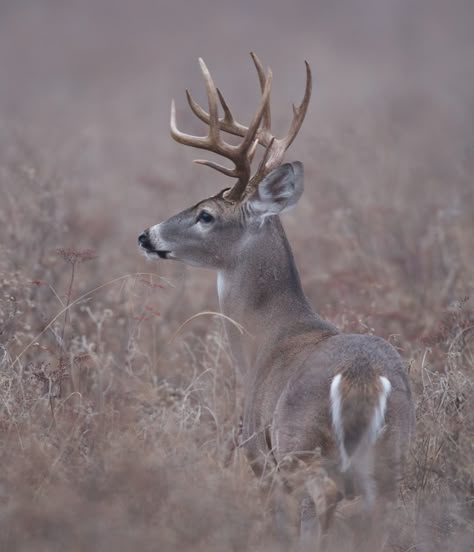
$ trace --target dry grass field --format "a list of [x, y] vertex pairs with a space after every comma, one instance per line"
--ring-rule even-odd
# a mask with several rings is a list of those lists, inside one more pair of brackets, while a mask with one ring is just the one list
[[170, 263], [147, 263], [135, 247], [138, 232], [227, 185], [218, 174], [190, 163], [195, 154], [169, 138], [169, 108], [172, 96], [177, 100], [179, 127], [198, 133], [200, 129], [186, 108], [184, 90], [189, 87], [201, 102], [205, 98], [196, 58], [202, 55], [241, 120], [250, 117], [259, 93], [249, 53], [253, 49], [274, 71], [273, 111], [277, 130], [283, 133], [291, 116], [290, 102], [299, 101], [304, 82], [304, 58], [311, 63], [315, 80], [313, 99], [304, 126], [286, 158], [305, 163], [305, 195], [297, 207], [283, 217], [307, 293], [316, 310], [346, 331], [381, 335], [397, 347], [406, 361], [417, 407], [417, 433], [390, 528], [389, 552], [473, 551], [474, 547], [474, 132], [474, 8], [469, 0], [231, 1], [97, 0], [0, 0], [0, 460], [0, 550], [28, 552], [82, 551], [283, 551], [274, 537], [265, 494], [238, 451], [227, 455], [239, 417], [242, 392], [230, 364], [220, 319], [200, 312], [217, 310], [214, 273]]

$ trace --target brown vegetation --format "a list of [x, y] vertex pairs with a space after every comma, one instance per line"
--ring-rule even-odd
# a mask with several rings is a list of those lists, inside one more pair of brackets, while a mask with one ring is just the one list
[[289, 157], [305, 162], [305, 198], [285, 219], [307, 295], [320, 313], [347, 331], [376, 333], [391, 341], [405, 357], [417, 405], [417, 434], [392, 524], [389, 551], [471, 551], [474, 535], [474, 201], [472, 8], [469, 2], [407, 1], [310, 2], [232, 3], [206, 2], [167, 8], [148, 1], [42, 2], [0, 4], [0, 432], [0, 549], [10, 551], [101, 550], [278, 550], [266, 504], [269, 499], [237, 451], [228, 456], [238, 423], [241, 391], [231, 367], [219, 319], [211, 314], [193, 315], [217, 309], [213, 274], [170, 264], [148, 264], [137, 254], [136, 237], [141, 230], [221, 187], [220, 176], [188, 162], [194, 157], [173, 144], [167, 133], [170, 98], [187, 86], [201, 90], [194, 57], [203, 55], [238, 114], [258, 94], [247, 52], [254, 49], [284, 80], [274, 86], [286, 94], [274, 99], [275, 124], [286, 128], [279, 116], [302, 87], [303, 56], [311, 62], [316, 81], [311, 110]]

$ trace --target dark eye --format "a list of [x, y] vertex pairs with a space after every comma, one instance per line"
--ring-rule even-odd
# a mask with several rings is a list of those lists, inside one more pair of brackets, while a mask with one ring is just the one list
[[214, 219], [214, 217], [208, 212], [204, 210], [200, 212], [197, 218], [197, 222], [202, 222], [207, 224], [212, 222]]

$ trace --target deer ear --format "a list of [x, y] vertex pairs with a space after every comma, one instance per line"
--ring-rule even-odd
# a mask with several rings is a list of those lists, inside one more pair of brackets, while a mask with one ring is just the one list
[[264, 217], [279, 214], [293, 207], [299, 199], [303, 191], [303, 164], [299, 162], [286, 163], [276, 168], [271, 172], [258, 184], [257, 188], [247, 201], [248, 209], [259, 217]]

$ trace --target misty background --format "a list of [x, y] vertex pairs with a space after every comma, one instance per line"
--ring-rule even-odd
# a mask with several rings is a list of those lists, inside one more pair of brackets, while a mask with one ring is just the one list
[[[315, 223], [335, 211], [368, 202], [392, 206], [408, 201], [417, 205], [416, 211], [408, 211], [403, 226], [418, 223], [434, 207], [457, 209], [472, 203], [474, 40], [472, 30], [474, 11], [471, 1], [406, 0], [213, 2], [95, 0], [69, 1], [41, 0], [0, 2], [0, 144], [5, 153], [18, 141], [37, 158], [48, 159], [48, 171], [61, 180], [60, 191], [72, 199], [64, 219], [75, 224], [62, 234], [63, 245], [88, 246], [132, 269], [139, 261], [135, 246], [137, 232], [227, 185], [225, 178], [207, 169], [190, 164], [197, 152], [173, 142], [169, 135], [169, 110], [172, 97], [177, 101], [179, 127], [189, 132], [202, 132], [185, 102], [184, 89], [189, 88], [197, 99], [205, 103], [204, 88], [197, 62], [199, 55], [205, 59], [217, 83], [242, 122], [249, 122], [259, 98], [257, 78], [248, 53], [253, 50], [274, 73], [272, 108], [276, 135], [284, 133], [291, 119], [291, 102], [300, 102], [304, 85], [304, 58], [312, 65], [314, 92], [305, 124], [286, 158], [303, 160], [307, 168], [306, 193], [297, 217], [288, 216], [290, 231], [304, 238]], [[21, 210], [22, 192], [3, 177], [1, 190], [15, 198], [11, 208]], [[23, 242], [21, 216], [19, 212], [15, 239]], [[308, 227], [298, 230], [296, 218]]]
[[[206, 132], [187, 107], [185, 89], [204, 106], [207, 102], [197, 60], [202, 56], [238, 120], [248, 125], [261, 94], [250, 50], [273, 70], [272, 117], [276, 137], [285, 134], [292, 118], [291, 102], [300, 103], [305, 85], [304, 59], [313, 71], [313, 94], [305, 122], [285, 158], [305, 163], [305, 192], [297, 206], [283, 217], [307, 297], [318, 312], [347, 332], [372, 333], [388, 339], [405, 359], [417, 409], [417, 435], [393, 515], [388, 550], [394, 552], [471, 551], [474, 538], [474, 306], [474, 3], [470, 0], [264, 0], [172, 2], [143, 0], [0, 0], [0, 443], [0, 549], [27, 552], [74, 550], [249, 550], [288, 551], [275, 541], [265, 495], [237, 450], [229, 467], [223, 460], [238, 423], [242, 393], [230, 362], [220, 320], [194, 314], [217, 309], [214, 273], [169, 262], [147, 262], [136, 248], [139, 232], [231, 184], [225, 176], [191, 162], [204, 154], [173, 142], [169, 134], [170, 103], [176, 99], [178, 128], [193, 135]], [[335, 532], [348, 542], [340, 526]]]

